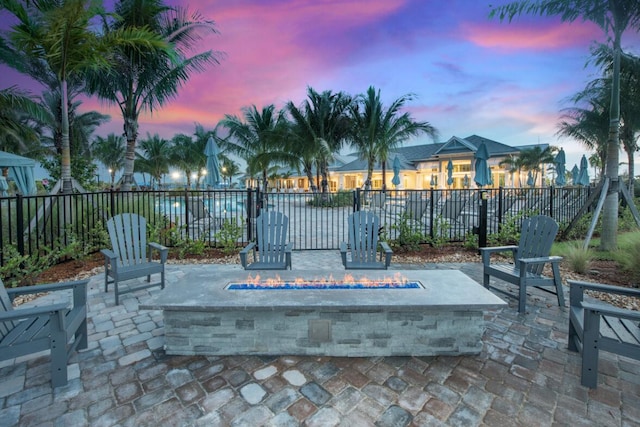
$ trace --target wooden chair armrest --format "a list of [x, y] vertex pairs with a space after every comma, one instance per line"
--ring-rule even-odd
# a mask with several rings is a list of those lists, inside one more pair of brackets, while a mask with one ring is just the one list
[[624, 309], [613, 306], [607, 304], [595, 303], [582, 302], [581, 306], [586, 310], [597, 312], [598, 314], [603, 315], [610, 316], [618, 318], [623, 318], [635, 321], [640, 321], [640, 313], [639, 311]]
[[388, 243], [386, 242], [380, 242], [380, 245], [382, 249], [381, 256], [382, 258], [383, 251], [385, 257], [384, 262], [386, 267], [390, 266], [391, 259], [393, 252]]
[[60, 303], [51, 305], [25, 308], [19, 308], [5, 312], [0, 312], [0, 322], [25, 319], [36, 317], [47, 314], [57, 313], [70, 310], [71, 308], [70, 304], [66, 303]]
[[[160, 259], [161, 263], [165, 263], [167, 259], [168, 255], [168, 248], [158, 243], [154, 242], [151, 242], [147, 245], [153, 250], [157, 250], [160, 254]], [[150, 258], [151, 256], [151, 250], [150, 252]]]
[[602, 292], [606, 293], [610, 293], [628, 296], [636, 297], [640, 298], [640, 289], [628, 288], [597, 283], [593, 283], [574, 280], [567, 280], [571, 288], [580, 288], [583, 290], [590, 290]]
[[483, 265], [487, 266], [490, 265], [490, 259], [491, 255], [495, 253], [499, 253], [511, 251], [514, 261], [517, 257], [518, 246], [514, 245], [506, 245], [504, 246], [500, 246], [480, 248], [479, 249], [482, 257]]
[[43, 284], [30, 286], [26, 286], [15, 288], [7, 288], [6, 291], [11, 297], [19, 295], [24, 295], [36, 293], [47, 292], [69, 289], [79, 286], [86, 288], [89, 278], [84, 280], [66, 282]]
[[340, 252], [343, 265], [346, 269], [347, 263], [347, 251], [348, 251], [346, 242], [340, 242]]
[[550, 256], [546, 257], [526, 258], [525, 258], [517, 260], [521, 263], [525, 265], [532, 264], [556, 263], [557, 263], [561, 262], [563, 258], [558, 256]]
[[247, 255], [251, 250], [255, 249], [256, 244], [254, 243], [256, 242], [249, 242], [249, 244], [242, 249], [239, 254], [240, 256], [241, 264], [245, 269], [247, 265]]
[[104, 256], [105, 257], [105, 261], [108, 261], [114, 264], [117, 259], [117, 257], [115, 253], [110, 249], [101, 249], [101, 251], [100, 251]]

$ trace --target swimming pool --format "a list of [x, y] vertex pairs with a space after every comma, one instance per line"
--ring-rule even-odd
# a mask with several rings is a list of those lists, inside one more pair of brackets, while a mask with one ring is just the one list
[[[239, 200], [231, 199], [223, 199], [219, 198], [215, 199], [209, 198], [205, 198], [203, 201], [207, 209], [212, 214], [218, 216], [222, 216], [226, 213], [244, 212], [244, 202]], [[176, 215], [185, 215], [185, 206], [184, 199], [180, 198], [157, 199], [155, 205], [156, 211], [162, 214], [175, 216]]]

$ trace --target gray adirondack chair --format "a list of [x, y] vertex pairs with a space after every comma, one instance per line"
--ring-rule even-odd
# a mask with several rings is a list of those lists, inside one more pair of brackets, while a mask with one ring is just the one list
[[[245, 270], [280, 270], [291, 269], [291, 257], [293, 244], [287, 241], [288, 226], [289, 222], [288, 217], [281, 212], [273, 211], [262, 211], [260, 215], [256, 218], [256, 226], [257, 230], [256, 241], [249, 243], [240, 253], [241, 264]], [[248, 259], [248, 254], [252, 254], [252, 258]]]
[[[556, 294], [560, 306], [565, 306], [559, 267], [562, 257], [548, 255], [558, 231], [558, 224], [551, 217], [539, 215], [523, 220], [519, 245], [515, 245], [485, 248], [480, 248], [483, 262], [483, 282], [485, 287], [493, 289], [506, 295], [512, 297], [513, 295], [500, 289], [490, 286], [490, 275], [518, 286], [518, 311], [523, 313], [526, 309], [526, 290], [530, 285]], [[491, 263], [491, 255], [500, 252], [512, 252], [514, 263]], [[549, 278], [543, 275], [543, 269], [546, 264], [550, 264], [552, 269], [553, 277]]]
[[[51, 362], [50, 367], [52, 386], [57, 387], [66, 385], [68, 381], [67, 370], [67, 363], [74, 351], [87, 348], [87, 280], [6, 289], [0, 279], [0, 360], [6, 360], [47, 350], [51, 351]], [[12, 303], [14, 296], [45, 292], [64, 291], [72, 290], [72, 301], [48, 305], [14, 309]]]
[[[348, 244], [345, 242], [341, 242], [340, 249], [343, 266], [347, 269], [387, 269], [390, 264], [393, 252], [387, 243], [379, 240], [380, 222], [379, 217], [372, 212], [368, 211], [358, 211], [349, 215], [347, 222], [349, 239]], [[378, 262], [377, 255], [380, 247], [380, 259]]]
[[[108, 292], [108, 285], [113, 282], [115, 293], [115, 304], [119, 305], [119, 295], [159, 285], [164, 290], [165, 280], [165, 264], [168, 254], [168, 248], [153, 242], [147, 243], [147, 236], [146, 219], [138, 214], [124, 213], [115, 216], [107, 221], [107, 228], [113, 249], [105, 249], [101, 251], [105, 258], [105, 292]], [[148, 284], [121, 288], [119, 282], [146, 276]], [[151, 274], [160, 273], [160, 282], [151, 283]], [[153, 259], [153, 251], [159, 252], [159, 261]]]
[[640, 298], [640, 290], [587, 282], [568, 280], [570, 287], [570, 316], [568, 340], [568, 350], [582, 353], [581, 381], [582, 385], [596, 389], [598, 381], [598, 363], [600, 351], [605, 351], [640, 360], [640, 311], [619, 308], [603, 302], [588, 302], [584, 300], [584, 291], [592, 291], [612, 295], [622, 295], [631, 297]]

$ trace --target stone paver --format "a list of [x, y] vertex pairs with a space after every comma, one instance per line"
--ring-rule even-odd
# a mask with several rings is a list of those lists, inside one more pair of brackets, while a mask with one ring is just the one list
[[[568, 310], [557, 307], [554, 296], [532, 289], [527, 314], [518, 314], [513, 300], [507, 309], [486, 313], [487, 329], [481, 354], [474, 356], [343, 358], [291, 356], [272, 357], [244, 356], [213, 357], [165, 355], [163, 348], [165, 330], [160, 312], [138, 310], [138, 306], [160, 289], [125, 295], [120, 306], [113, 306], [113, 293], [105, 294], [101, 286], [103, 277], [99, 273], [89, 284], [89, 349], [72, 356], [69, 367], [70, 384], [52, 391], [49, 375], [49, 355], [43, 354], [0, 364], [0, 427], [36, 425], [63, 426], [123, 426], [146, 425], [240, 426], [249, 425], [286, 426], [408, 426], [431, 425], [435, 426], [568, 425], [626, 426], [640, 424], [640, 363], [603, 352], [597, 391], [580, 386], [580, 356], [567, 351]], [[293, 267], [299, 270], [324, 268], [330, 271], [341, 265], [338, 251], [294, 252]], [[224, 268], [235, 271], [240, 266], [170, 265], [167, 269], [168, 286], [190, 286], [180, 281], [186, 268], [206, 272], [208, 268]], [[480, 264], [428, 264], [421, 268], [458, 269], [481, 282]]]

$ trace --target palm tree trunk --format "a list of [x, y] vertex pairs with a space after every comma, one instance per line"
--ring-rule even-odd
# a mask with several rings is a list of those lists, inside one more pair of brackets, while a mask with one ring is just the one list
[[635, 153], [627, 151], [628, 163], [628, 172], [629, 176], [628, 185], [628, 190], [632, 197], [634, 196], [634, 182], [635, 168], [634, 155]]
[[61, 167], [62, 193], [68, 194], [72, 193], [73, 187], [72, 183], [71, 166], [70, 144], [69, 129], [68, 100], [67, 82], [64, 78], [61, 82], [61, 132], [62, 134]]
[[[605, 176], [609, 178], [614, 190], [617, 188], [619, 173], [618, 167], [619, 159], [619, 134], [620, 112], [620, 72], [621, 50], [621, 30], [615, 27], [614, 32], [613, 57], [612, 90], [610, 112], [610, 120], [609, 137], [607, 145], [607, 160]], [[611, 251], [617, 249], [618, 215], [619, 195], [618, 191], [612, 191], [607, 194], [603, 208], [602, 229], [600, 250]]]
[[123, 173], [121, 186], [121, 190], [126, 191], [130, 191], [133, 183], [133, 179], [135, 156], [135, 152], [138, 130], [137, 116], [129, 114], [125, 111], [124, 118], [124, 132], [127, 142], [124, 163]]

